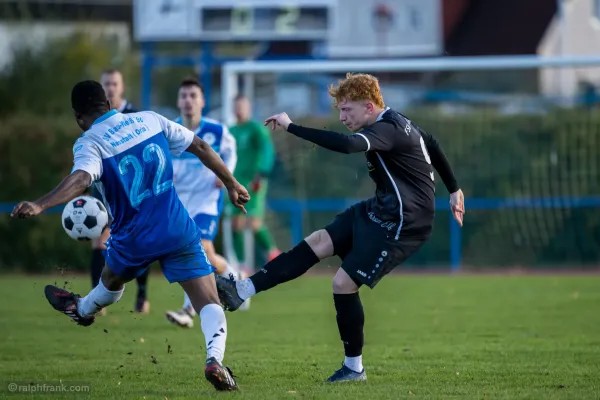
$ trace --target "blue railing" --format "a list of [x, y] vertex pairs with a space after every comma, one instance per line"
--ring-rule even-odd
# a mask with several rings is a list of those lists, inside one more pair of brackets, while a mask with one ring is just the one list
[[[533, 209], [540, 208], [577, 208], [600, 207], [600, 196], [585, 196], [581, 197], [550, 197], [528, 198], [466, 198], [465, 205], [467, 212], [475, 210]], [[305, 236], [303, 213], [313, 211], [330, 211], [335, 212], [340, 211], [361, 200], [358, 199], [310, 199], [306, 200], [288, 199], [269, 199], [268, 205], [271, 211], [290, 214], [290, 226], [292, 241], [292, 246], [300, 242]], [[461, 229], [450, 214], [449, 222], [450, 238], [450, 264], [453, 272], [460, 270], [462, 262], [462, 246]], [[436, 199], [436, 209], [442, 211], [449, 211], [448, 199]], [[0, 203], [0, 213], [10, 213], [16, 203]], [[49, 213], [58, 213], [62, 211], [62, 207], [56, 207], [47, 211]]]

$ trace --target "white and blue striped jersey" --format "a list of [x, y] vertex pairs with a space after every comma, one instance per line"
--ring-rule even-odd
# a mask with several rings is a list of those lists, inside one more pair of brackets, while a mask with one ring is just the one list
[[95, 121], [91, 128], [78, 139], [73, 147], [74, 159], [73, 171], [82, 170], [90, 174], [112, 218], [110, 245], [121, 253], [135, 258], [156, 257], [179, 249], [199, 240], [199, 231], [178, 197], [173, 186], [173, 174], [172, 155], [178, 156], [188, 148], [194, 137], [193, 132], [153, 112], [146, 111], [124, 115], [113, 109]]
[[[223, 200], [223, 190], [216, 187], [216, 175], [209, 169], [195, 156], [189, 153], [184, 153], [179, 156], [173, 158], [174, 184], [178, 195], [191, 217], [203, 214], [214, 216], [219, 216], [222, 208]], [[236, 143], [234, 138], [226, 126], [215, 120], [202, 118], [200, 125], [194, 133], [200, 138], [209, 144], [221, 158], [231, 172], [233, 173], [237, 162]], [[181, 123], [181, 119], [177, 118], [174, 122]]]

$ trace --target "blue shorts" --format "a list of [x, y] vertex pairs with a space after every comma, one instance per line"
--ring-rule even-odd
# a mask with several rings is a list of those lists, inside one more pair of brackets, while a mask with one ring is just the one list
[[220, 216], [217, 216], [205, 214], [199, 214], [195, 216], [194, 215], [193, 219], [201, 233], [201, 240], [205, 240], [214, 241], [215, 238], [218, 232], [219, 222]]
[[176, 251], [154, 259], [141, 259], [119, 252], [112, 247], [109, 240], [107, 243], [107, 249], [103, 253], [107, 265], [114, 274], [127, 279], [134, 279], [144, 273], [149, 267], [152, 262], [159, 261], [165, 278], [171, 283], [180, 282], [208, 275], [216, 270], [210, 263], [203, 248], [199, 242], [192, 243], [185, 247]]

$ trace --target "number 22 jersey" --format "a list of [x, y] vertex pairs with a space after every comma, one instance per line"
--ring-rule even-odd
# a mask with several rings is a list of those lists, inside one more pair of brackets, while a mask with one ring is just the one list
[[178, 197], [173, 186], [173, 174], [172, 155], [178, 156], [190, 146], [194, 133], [156, 113], [147, 111], [137, 113], [125, 114], [112, 110], [101, 117], [77, 140], [73, 148], [74, 158], [73, 171], [82, 170], [90, 174], [96, 187], [103, 197], [107, 209], [112, 218], [110, 246], [120, 253], [136, 259], [155, 258], [177, 250], [199, 240], [199, 231]]

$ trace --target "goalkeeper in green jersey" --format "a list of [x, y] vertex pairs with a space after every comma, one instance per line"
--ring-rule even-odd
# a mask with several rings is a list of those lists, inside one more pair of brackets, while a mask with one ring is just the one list
[[244, 186], [248, 188], [252, 201], [246, 204], [247, 216], [233, 207], [229, 207], [229, 213], [232, 217], [233, 238], [236, 255], [239, 260], [244, 260], [244, 227], [249, 226], [254, 232], [256, 242], [264, 251], [268, 262], [281, 253], [278, 249], [270, 232], [263, 222], [268, 184], [267, 178], [273, 166], [274, 160], [274, 149], [269, 130], [258, 122], [250, 120], [251, 110], [250, 100], [239, 94], [235, 99], [234, 109], [237, 121], [235, 126], [229, 128], [237, 143], [237, 163], [234, 174], [236, 179]]

